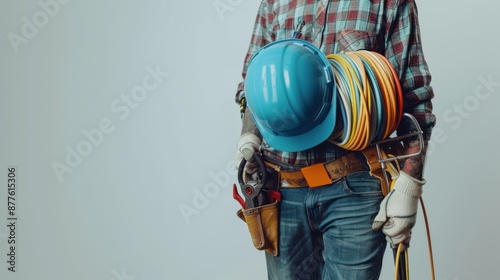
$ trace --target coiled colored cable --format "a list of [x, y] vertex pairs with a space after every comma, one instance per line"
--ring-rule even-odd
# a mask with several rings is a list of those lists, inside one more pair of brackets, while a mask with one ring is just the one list
[[[338, 125], [328, 140], [333, 143], [348, 150], [362, 150], [372, 143], [389, 137], [398, 127], [403, 116], [403, 98], [402, 89], [396, 72], [388, 60], [382, 55], [375, 52], [362, 50], [358, 51], [326, 55], [333, 70], [336, 88], [340, 99], [339, 107], [342, 118], [342, 125]], [[394, 278], [398, 280], [399, 270], [399, 262], [401, 254], [404, 253], [404, 280], [408, 280], [410, 275], [409, 266], [408, 248], [403, 249], [403, 244], [399, 244], [395, 258], [395, 265]], [[435, 280], [435, 270], [429, 226], [425, 207], [422, 198], [420, 198], [427, 233], [432, 279]], [[398, 172], [398, 165], [387, 164], [387, 171], [393, 175]]]
[[339, 105], [343, 119], [343, 128], [330, 136], [329, 141], [347, 150], [362, 150], [375, 141], [382, 140], [388, 137], [397, 129], [403, 114], [403, 103], [402, 90], [396, 73], [387, 59], [382, 55], [371, 51], [362, 50], [351, 52], [326, 55], [333, 69], [338, 94], [341, 101]]

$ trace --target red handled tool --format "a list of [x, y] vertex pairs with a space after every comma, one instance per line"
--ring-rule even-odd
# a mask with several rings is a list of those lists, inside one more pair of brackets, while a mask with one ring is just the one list
[[260, 153], [254, 153], [253, 158], [258, 162], [258, 180], [250, 180], [245, 183], [243, 179], [244, 167], [247, 161], [243, 158], [238, 169], [238, 181], [243, 197], [238, 193], [236, 184], [233, 184], [233, 198], [239, 202], [243, 209], [253, 208], [281, 200], [281, 194], [277, 190], [269, 188], [266, 184], [267, 182], [267, 173], [266, 168]]

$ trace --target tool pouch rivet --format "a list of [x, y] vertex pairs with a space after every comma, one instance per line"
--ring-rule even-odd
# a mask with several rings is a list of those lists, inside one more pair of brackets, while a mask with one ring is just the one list
[[259, 250], [266, 250], [266, 252], [274, 256], [278, 255], [279, 222], [279, 203], [277, 200], [276, 202], [249, 209], [241, 209], [237, 211], [237, 216], [243, 220], [247, 225], [255, 248]]

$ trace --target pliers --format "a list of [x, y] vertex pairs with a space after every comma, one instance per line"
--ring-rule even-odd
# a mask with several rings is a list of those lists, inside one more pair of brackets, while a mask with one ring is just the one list
[[266, 186], [267, 180], [267, 173], [265, 165], [262, 159], [262, 155], [259, 153], [254, 153], [253, 157], [258, 163], [258, 180], [250, 180], [244, 183], [243, 177], [244, 171], [244, 167], [247, 161], [243, 158], [238, 169], [238, 182], [240, 186], [240, 189], [245, 199], [240, 196], [237, 190], [236, 184], [233, 185], [233, 198], [237, 200], [244, 209], [254, 208], [266, 204], [281, 200], [281, 194], [276, 190], [270, 189]]

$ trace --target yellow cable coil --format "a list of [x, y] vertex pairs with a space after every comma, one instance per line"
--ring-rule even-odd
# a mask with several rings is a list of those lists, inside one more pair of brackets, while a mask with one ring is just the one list
[[336, 54], [331, 54], [327, 56], [333, 69], [337, 90], [341, 101], [339, 106], [343, 116], [343, 127], [334, 131], [328, 140], [344, 149], [356, 151], [363, 150], [373, 142], [387, 138], [397, 129], [403, 113], [402, 106], [403, 102], [401, 87], [397, 75], [389, 62], [383, 55], [370, 51], [361, 50]]
[[[358, 151], [364, 149], [373, 142], [387, 138], [396, 130], [400, 123], [403, 115], [403, 101], [402, 90], [398, 76], [391, 64], [383, 55], [371, 51], [362, 50], [358, 51], [335, 54], [331, 54], [327, 56], [333, 69], [337, 92], [340, 98], [339, 106], [343, 117], [343, 125], [338, 125], [328, 140], [333, 143], [345, 149]], [[399, 258], [400, 254], [404, 254], [406, 264], [405, 269], [406, 278], [409, 279], [410, 273], [409, 269], [408, 248], [403, 249], [402, 244], [398, 245], [394, 275], [396, 280], [398, 276]], [[427, 234], [430, 258], [432, 279], [435, 279], [435, 272], [430, 234], [425, 207], [421, 198], [420, 200], [423, 211]], [[392, 175], [399, 172], [397, 168], [388, 163], [388, 170]]]

